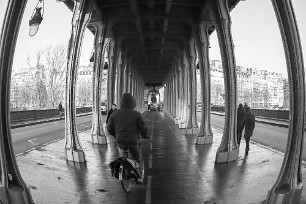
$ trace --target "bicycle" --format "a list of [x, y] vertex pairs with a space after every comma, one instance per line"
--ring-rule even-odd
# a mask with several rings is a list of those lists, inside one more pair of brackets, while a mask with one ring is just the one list
[[[136, 181], [132, 178], [126, 178], [124, 173], [125, 169], [123, 168], [125, 168], [123, 164], [121, 164], [119, 168], [119, 180], [124, 191], [126, 192], [130, 192], [133, 186]], [[138, 171], [140, 178], [138, 179], [142, 182], [143, 182], [144, 174], [145, 171], [144, 166], [144, 162], [141, 152], [140, 155], [140, 163], [141, 163], [137, 169], [137, 173]], [[123, 153], [122, 157], [126, 159], [130, 159], [134, 160], [131, 155], [130, 153], [130, 149], [128, 148], [122, 148], [124, 149], [119, 148]], [[139, 143], [139, 147], [141, 151], [141, 146]]]

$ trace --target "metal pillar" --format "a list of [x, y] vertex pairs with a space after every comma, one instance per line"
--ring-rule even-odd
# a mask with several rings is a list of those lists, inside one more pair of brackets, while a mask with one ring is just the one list
[[[185, 129], [187, 127], [188, 111], [188, 91], [188, 69], [186, 65], [182, 61], [182, 88], [183, 92], [182, 97], [182, 110], [181, 123], [179, 124], [179, 128]], [[186, 61], [186, 59], [185, 57], [183, 61]]]
[[298, 29], [291, 0], [272, 0], [273, 5], [276, 15], [282, 37], [287, 64], [290, 99], [290, 111], [289, 130], [286, 151], [284, 157], [282, 166], [277, 181], [269, 192], [266, 202], [268, 204], [282, 204], [293, 203], [291, 204], [299, 203], [301, 197], [303, 186], [301, 168], [304, 132], [305, 110], [305, 81], [304, 76], [305, 76], [302, 51]]
[[180, 62], [183, 60], [178, 60], [178, 95], [179, 105], [178, 109], [179, 113], [179, 118], [178, 125], [179, 123], [179, 128], [182, 128], [183, 118], [183, 101], [185, 96], [184, 94], [184, 90], [183, 75], [182, 64]]
[[189, 94], [189, 115], [187, 125], [187, 133], [192, 134], [194, 133], [194, 129], [198, 128], [196, 113], [196, 88], [197, 88], [196, 81], [196, 77], [195, 54], [193, 51], [192, 53], [188, 43], [187, 51], [188, 55], [187, 54], [188, 70], [188, 74], [189, 90], [188, 88]]
[[79, 139], [77, 128], [75, 120], [76, 120], [75, 95], [77, 74], [77, 70], [79, 63], [79, 57], [81, 45], [85, 29], [90, 19], [94, 0], [81, 0], [75, 2], [74, 7], [72, 22], [72, 26], [71, 35], [69, 43], [68, 54], [68, 58], [66, 76], [65, 99], [65, 150], [65, 158], [70, 161], [81, 162], [85, 162], [85, 154], [81, 145]]
[[105, 134], [102, 126], [101, 99], [102, 83], [103, 73], [104, 57], [106, 49], [104, 45], [105, 43], [105, 26], [102, 22], [96, 21], [96, 22], [89, 24], [91, 26], [95, 28], [95, 35], [94, 46], [95, 52], [93, 72], [93, 93], [92, 120], [92, 124], [91, 139], [93, 144], [107, 144], [107, 142]]
[[202, 21], [196, 29], [197, 32], [195, 33], [197, 42], [197, 47], [199, 58], [200, 79], [201, 81], [201, 95], [202, 99], [201, 122], [199, 133], [197, 139], [196, 144], [211, 144], [213, 141], [213, 133], [211, 127], [211, 104], [210, 95], [211, 89], [210, 76], [209, 43], [209, 38], [208, 29], [210, 25], [208, 25], [203, 22]]
[[107, 90], [107, 109], [111, 109], [110, 108], [115, 101], [115, 88], [116, 74], [116, 70], [117, 60], [119, 56], [119, 44], [117, 43], [111, 42], [113, 43], [109, 43], [114, 46], [112, 46], [109, 59], [111, 59], [108, 71]]
[[126, 87], [125, 91], [126, 93], [130, 93], [130, 82], [131, 84], [130, 80], [131, 74], [130, 63], [128, 63], [126, 69]]
[[209, 0], [209, 9], [211, 18], [216, 28], [221, 53], [225, 86], [225, 121], [224, 130], [223, 134], [222, 141], [217, 151], [216, 158], [216, 163], [222, 163], [229, 162], [237, 160], [239, 151], [236, 138], [236, 119], [237, 115], [236, 110], [237, 95], [236, 90], [236, 66], [234, 52], [234, 48], [232, 40], [231, 31], [231, 17], [230, 17], [228, 5], [227, 6], [228, 1], [220, 0]]
[[179, 101], [180, 94], [180, 90], [179, 85], [180, 85], [179, 81], [179, 77], [180, 73], [179, 70], [178, 63], [176, 63], [175, 76], [175, 92], [176, 98], [175, 96], [176, 105], [175, 109], [176, 113], [175, 124], [180, 124], [180, 99]]
[[117, 84], [117, 104], [120, 103], [123, 92], [124, 80], [124, 68], [123, 64], [119, 64], [118, 69], [118, 73], [117, 77], [118, 75]]
[[0, 174], [1, 178], [0, 185], [0, 203], [11, 204], [29, 204], [33, 203], [30, 191], [21, 176], [15, 157], [12, 144], [10, 125], [10, 94], [11, 74], [14, 52], [21, 22], [24, 11], [27, 1], [25, 0], [9, 0], [7, 6], [0, 38], [0, 77], [1, 81], [0, 86], [0, 99], [1, 103], [0, 114], [1, 118], [0, 129]]

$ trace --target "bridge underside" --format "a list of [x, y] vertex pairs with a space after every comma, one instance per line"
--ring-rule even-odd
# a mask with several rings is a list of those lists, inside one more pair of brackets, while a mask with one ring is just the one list
[[[102, 70], [108, 62], [108, 82], [107, 86], [108, 108], [113, 103], [118, 103], [123, 93], [128, 92], [132, 93], [136, 99], [137, 105], [136, 109], [141, 112], [144, 108], [144, 90], [164, 87], [164, 111], [172, 117], [179, 128], [186, 129], [188, 133], [198, 134], [197, 144], [211, 144], [213, 136], [210, 123], [210, 78], [209, 55], [209, 36], [213, 31], [217, 32], [220, 48], [224, 76], [225, 98], [225, 122], [224, 131], [221, 143], [216, 153], [216, 165], [237, 160], [239, 152], [236, 137], [236, 113], [237, 99], [236, 68], [234, 50], [234, 44], [231, 33], [231, 19], [230, 12], [240, 0], [187, 0], [166, 0], [162, 1], [148, 0], [116, 0], [112, 1], [88, 0], [67, 0], [63, 1], [73, 12], [71, 35], [68, 48], [65, 95], [65, 116], [66, 120], [65, 143], [65, 159], [76, 162], [86, 162], [86, 157], [81, 144], [75, 122], [75, 91], [77, 69], [79, 64], [79, 54], [85, 29], [89, 28], [95, 36], [94, 44], [93, 91], [93, 119], [91, 137], [93, 143], [106, 144], [107, 140], [102, 126], [101, 111], [101, 100]], [[267, 203], [295, 203], [300, 199], [302, 186], [301, 165], [301, 157], [305, 112], [305, 96], [304, 67], [299, 35], [293, 9], [290, 0], [272, 0], [284, 45], [287, 63], [289, 84], [291, 97], [290, 106], [290, 122], [287, 149], [278, 179], [268, 194]], [[19, 172], [12, 148], [9, 120], [9, 97], [10, 77], [14, 52], [22, 16], [27, 0], [9, 0], [1, 35], [0, 44], [0, 71], [1, 87], [0, 92], [1, 108], [0, 141], [1, 171], [2, 177], [0, 189], [0, 200], [5, 203], [32, 203], [30, 193]], [[196, 116], [196, 92], [201, 91], [202, 99], [202, 120], [199, 128]], [[202, 90], [196, 90], [196, 68], [199, 68]]]

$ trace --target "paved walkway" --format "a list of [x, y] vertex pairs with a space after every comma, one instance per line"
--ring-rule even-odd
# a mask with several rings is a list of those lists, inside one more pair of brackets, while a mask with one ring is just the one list
[[[213, 128], [214, 140], [213, 145], [194, 145], [196, 136], [182, 134], [169, 117], [159, 112], [144, 112], [144, 118], [149, 128], [149, 133], [153, 140], [152, 144], [148, 142], [143, 143], [142, 150], [145, 161], [146, 174], [144, 184], [136, 187], [128, 194], [123, 191], [118, 181], [112, 177], [108, 165], [118, 154], [110, 136], [108, 145], [92, 145], [90, 141], [90, 130], [80, 133], [81, 142], [86, 153], [87, 164], [81, 164], [65, 161], [63, 154], [63, 140], [51, 144], [23, 155], [17, 157], [18, 163], [24, 179], [29, 186], [35, 203], [56, 203], [92, 203], [97, 204], [101, 203], [114, 204], [142, 204], [146, 203], [161, 204], [221, 204], [225, 203], [234, 204], [263, 203], [269, 190], [276, 180], [282, 161], [282, 154], [276, 151], [271, 150], [263, 146], [252, 143], [248, 156], [244, 152], [245, 144], [243, 140], [238, 160], [227, 164], [221, 164], [215, 165], [215, 155], [222, 138], [222, 130]], [[306, 191], [304, 187], [302, 203], [306, 203]], [[304, 164], [303, 169], [303, 178], [306, 182], [306, 169]]]

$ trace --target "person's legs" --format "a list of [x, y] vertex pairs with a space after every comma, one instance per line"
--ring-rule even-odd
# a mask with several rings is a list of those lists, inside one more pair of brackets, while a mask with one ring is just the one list
[[237, 141], [239, 147], [240, 145], [242, 133], [242, 131], [240, 130], [238, 130], [237, 135]]
[[140, 165], [141, 165], [140, 160], [140, 150], [139, 146], [134, 146], [136, 147], [130, 147], [130, 153], [133, 159]]
[[245, 139], [246, 143], [246, 151], [249, 151], [249, 149], [250, 137], [246, 137]]

